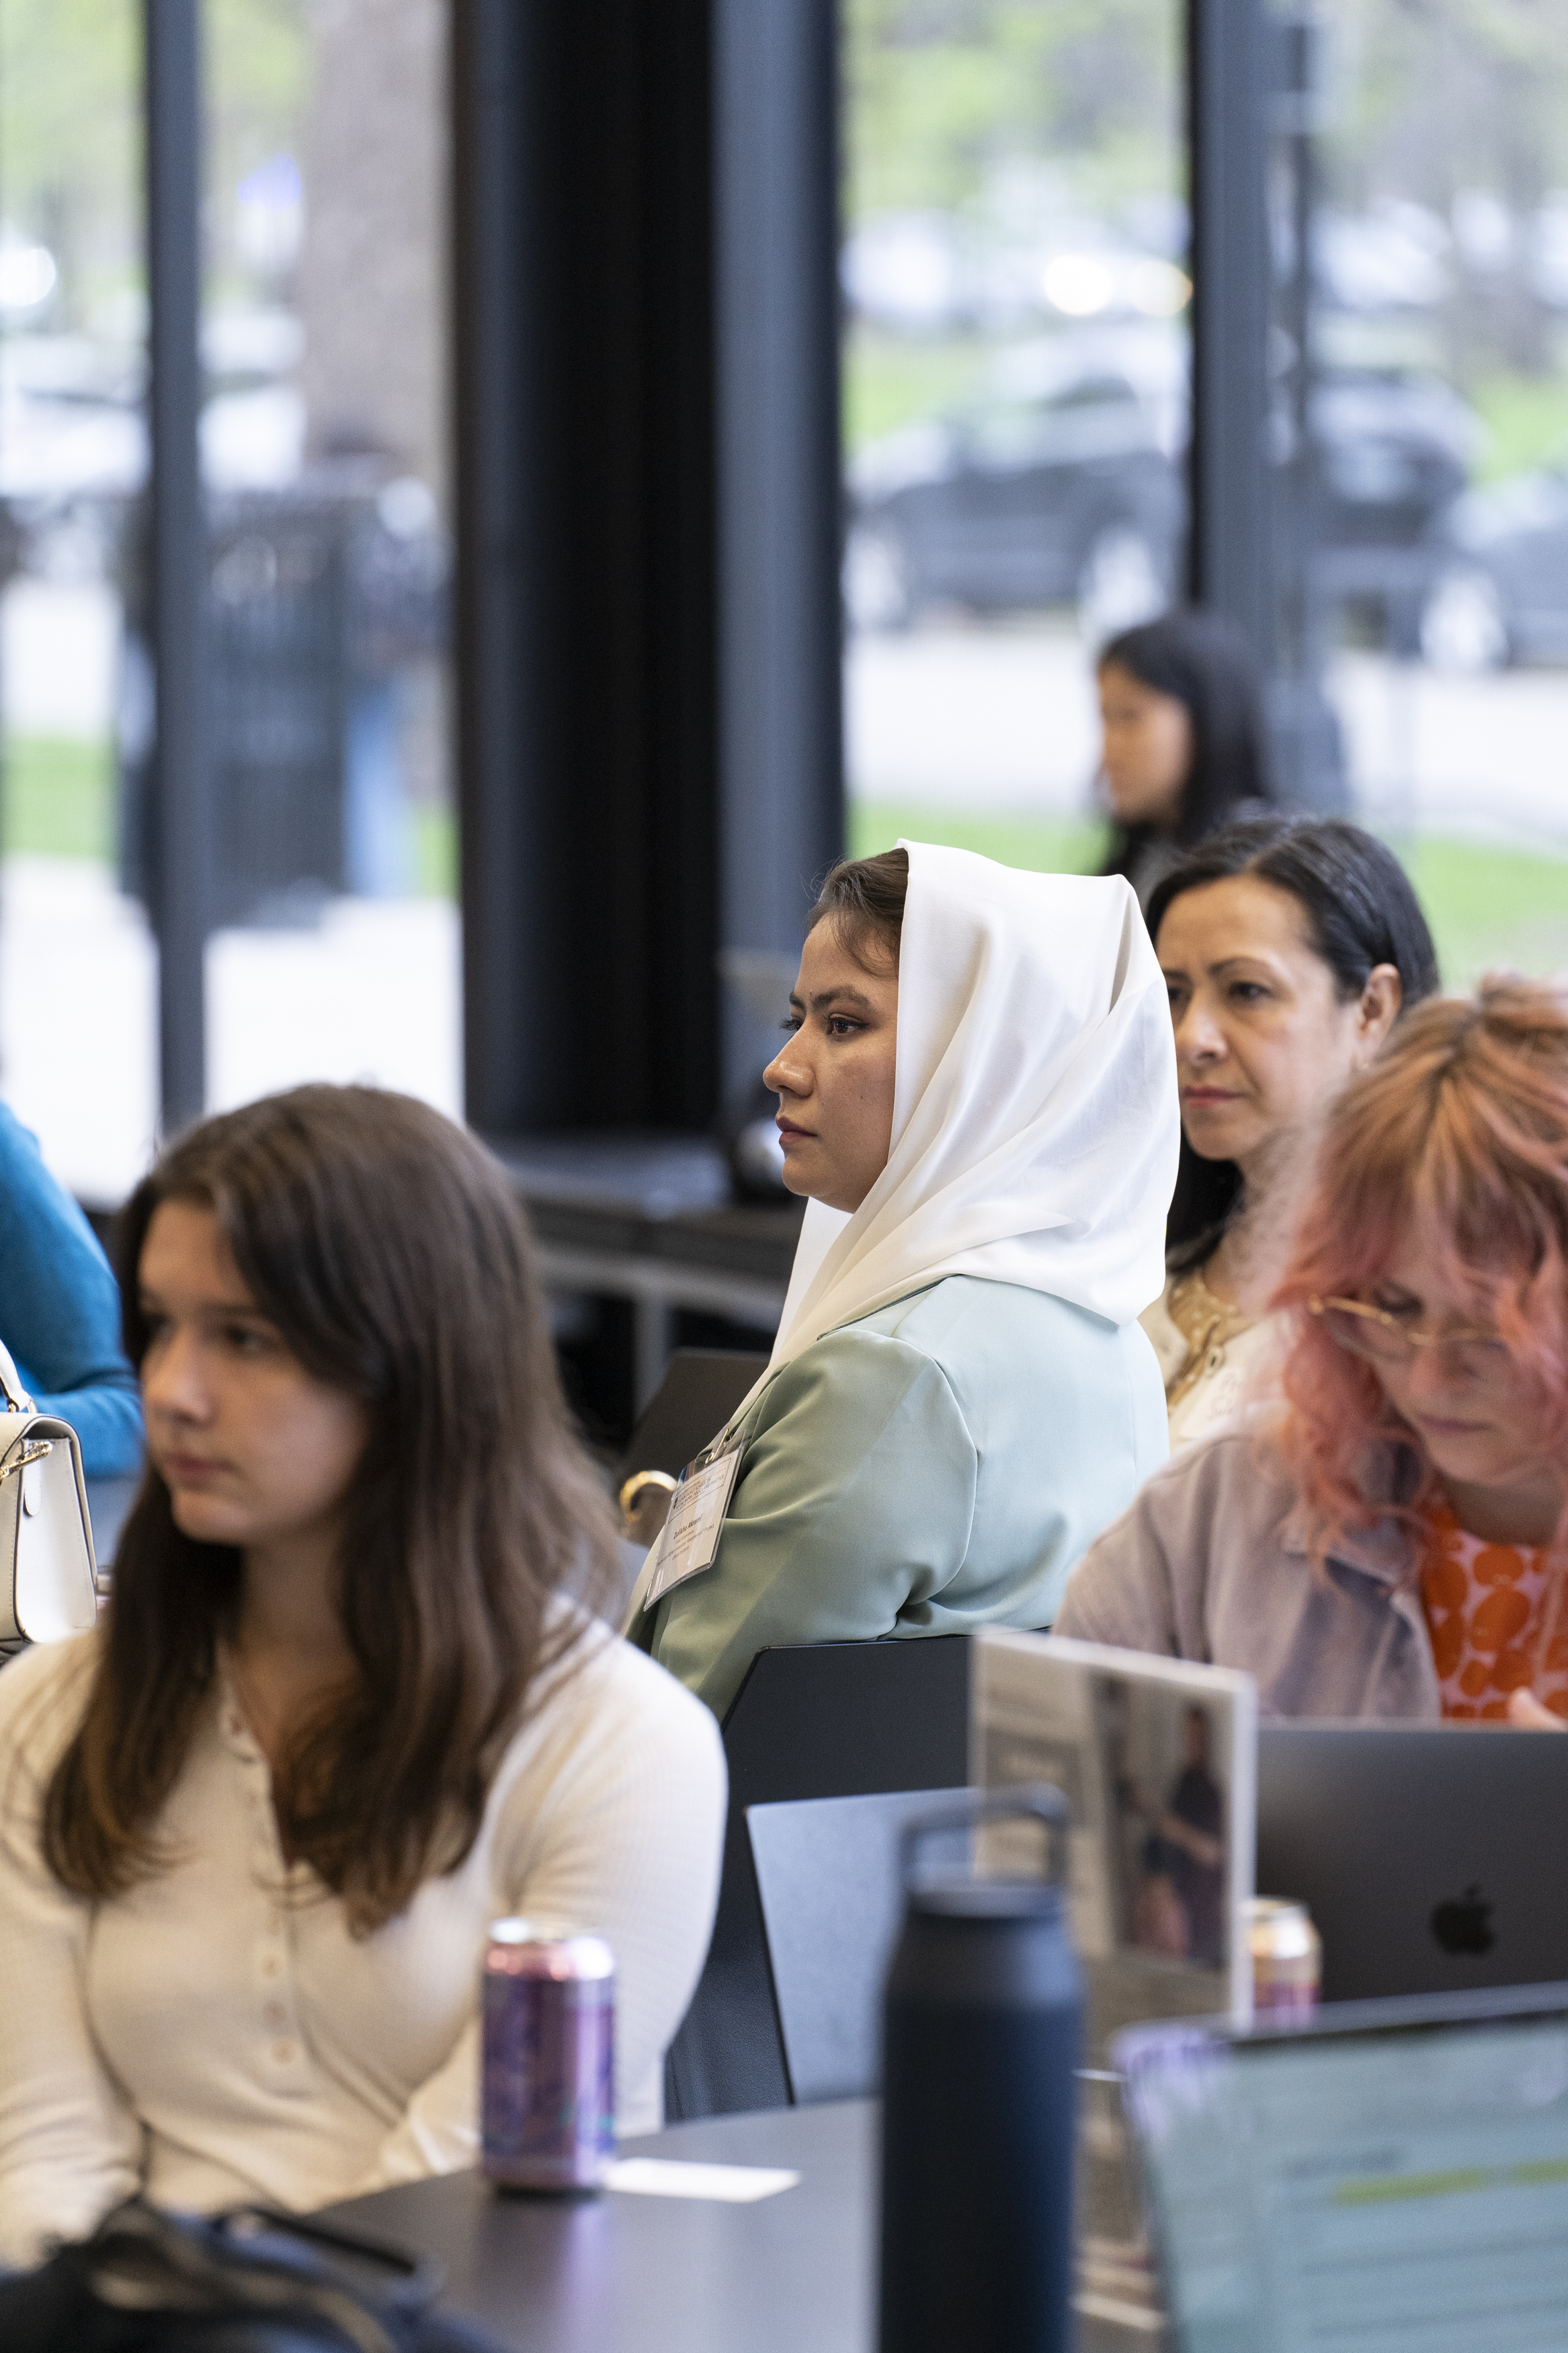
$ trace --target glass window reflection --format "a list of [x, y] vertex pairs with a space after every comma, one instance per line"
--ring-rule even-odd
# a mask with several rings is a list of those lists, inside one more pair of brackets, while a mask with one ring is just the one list
[[1568, 961], [1568, 195], [1563, 193], [1568, 56], [1554, 0], [1522, 0], [1503, 11], [1478, 0], [1445, 0], [1416, 13], [1393, 0], [1330, 0], [1309, 12], [1282, 12], [1271, 206], [1277, 275], [1281, 653], [1286, 674], [1324, 689], [1333, 725], [1307, 760], [1302, 784], [1387, 835], [1405, 856], [1432, 918], [1447, 985], [1461, 987], [1495, 962], [1543, 972]]
[[998, 0], [847, 0], [843, 40], [847, 161], [843, 253], [847, 755], [852, 839], [858, 850], [888, 846], [900, 831], [966, 844], [1027, 865], [1098, 865], [1103, 839], [1091, 797], [1098, 755], [1091, 654], [1105, 638], [1178, 596], [1185, 565], [1185, 456], [1189, 429], [1185, 176], [1182, 121], [1181, 10], [1170, 0], [1115, 0], [1092, 11], [1005, 6]]
[[118, 776], [122, 738], [145, 728], [147, 682], [127, 658], [124, 613], [141, 536], [138, 520], [145, 475], [146, 291], [142, 229], [140, 13], [133, 0], [7, 0], [0, 12], [0, 1092], [38, 1137], [53, 1170], [88, 1201], [115, 1204], [143, 1166], [156, 1124], [155, 952], [140, 902], [123, 887]]
[[208, 1103], [217, 1108], [303, 1079], [370, 1077], [460, 1110], [460, 1015], [454, 801], [448, 741], [445, 227], [447, 11], [438, 0], [342, 0], [325, 9], [292, 0], [206, 0], [209, 235], [203, 344], [210, 390], [202, 430], [212, 558], [212, 677], [219, 927], [208, 947]]
[[[370, 1077], [461, 1108], [456, 831], [449, 744], [445, 231], [447, 10], [440, 0], [207, 0], [201, 16], [205, 180], [201, 450], [210, 541], [212, 762], [217, 870], [206, 965], [207, 1103], [215, 1109], [308, 1077]], [[79, 1195], [111, 1207], [143, 1168], [157, 1130], [156, 948], [145, 915], [153, 707], [146, 573], [146, 308], [141, 11], [132, 0], [5, 0], [0, 26], [0, 1087]]]

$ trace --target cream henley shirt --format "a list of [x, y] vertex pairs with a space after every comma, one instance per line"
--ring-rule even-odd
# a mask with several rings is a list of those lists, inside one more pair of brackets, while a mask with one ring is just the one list
[[618, 2122], [623, 2134], [655, 2129], [661, 2116], [661, 2056], [687, 2006], [706, 1950], [716, 1896], [725, 1803], [723, 1755], [711, 1715], [671, 1677], [624, 1643], [595, 1629], [576, 1672], [554, 1672], [504, 1754], [473, 1850], [456, 1873], [426, 1882], [404, 1913], [368, 1938], [352, 1938], [342, 1906], [306, 1867], [283, 1863], [267, 1766], [226, 1685], [214, 1692], [159, 1826], [173, 1866], [118, 1898], [95, 1904], [63, 1891], [42, 1864], [37, 1832], [40, 1792], [79, 1715], [98, 1636], [31, 1651], [0, 1672], [0, 2262], [30, 2263], [52, 2237], [79, 2235], [137, 2188], [159, 2204], [206, 2211], [253, 2199], [299, 2211], [476, 2161], [479, 1972], [489, 1921], [518, 1912], [598, 1931], [616, 1951]]

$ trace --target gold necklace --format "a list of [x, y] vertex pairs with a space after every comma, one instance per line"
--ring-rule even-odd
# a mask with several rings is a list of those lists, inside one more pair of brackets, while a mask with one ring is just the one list
[[1166, 1311], [1187, 1344], [1187, 1353], [1180, 1368], [1166, 1388], [1167, 1409], [1173, 1409], [1207, 1372], [1217, 1372], [1223, 1364], [1226, 1346], [1253, 1326], [1258, 1318], [1218, 1298], [1208, 1287], [1202, 1266], [1179, 1278], [1171, 1289]]

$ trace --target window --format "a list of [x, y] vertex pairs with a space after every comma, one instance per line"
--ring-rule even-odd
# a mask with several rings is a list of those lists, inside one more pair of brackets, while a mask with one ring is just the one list
[[1338, 731], [1319, 744], [1317, 784], [1331, 793], [1340, 773], [1352, 813], [1386, 834], [1405, 859], [1435, 925], [1447, 985], [1466, 987], [1490, 962], [1544, 971], [1568, 961], [1568, 60], [1562, 10], [1550, 0], [1520, 0], [1506, 12], [1469, 0], [1415, 9], [1397, 0], [1332, 0], [1308, 18], [1281, 17], [1272, 189], [1280, 471], [1281, 652], [1287, 670], [1322, 681]]
[[373, 1078], [460, 1112], [459, 934], [448, 713], [446, 338], [447, 20], [444, 0], [345, 0], [327, 10], [292, 0], [207, 0], [204, 12], [209, 224], [202, 345], [209, 391], [202, 434], [211, 545], [213, 752], [218, 926], [207, 948], [207, 1099], [217, 1109], [306, 1078]]
[[1184, 565], [1188, 382], [1180, 8], [1170, 0], [1111, 0], [1092, 11], [1003, 5], [1000, 0], [845, 0], [843, 28], [847, 164], [843, 250], [847, 765], [854, 848], [884, 848], [900, 832], [960, 842], [1024, 864], [1091, 864], [1099, 854], [1091, 791], [1098, 750], [1090, 655], [1107, 634], [1160, 609], [1179, 589]]
[[[460, 1109], [459, 941], [448, 714], [446, 201], [447, 9], [443, 0], [206, 0], [201, 11], [205, 159], [202, 461], [209, 532], [210, 776], [217, 860], [205, 965], [207, 1105], [216, 1109], [305, 1078], [367, 1076]], [[146, 574], [147, 367], [142, 10], [133, 0], [5, 0], [0, 10], [0, 1084], [60, 1176], [90, 1202], [115, 1204], [144, 1167], [158, 1124], [157, 950], [146, 917], [154, 702]]]
[[0, 10], [0, 1092], [39, 1139], [55, 1172], [89, 1200], [116, 1203], [144, 1166], [157, 1115], [156, 952], [139, 901], [125, 887], [119, 780], [123, 746], [145, 735], [149, 691], [145, 670], [127, 657], [125, 610], [138, 601], [145, 473], [146, 286], [142, 238], [140, 13], [134, 0], [103, 0], [91, 9], [47, 0], [5, 0]]

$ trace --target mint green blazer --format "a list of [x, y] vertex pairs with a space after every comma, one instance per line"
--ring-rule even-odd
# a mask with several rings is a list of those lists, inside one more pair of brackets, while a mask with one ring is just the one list
[[744, 1415], [741, 1469], [713, 1564], [665, 1597], [630, 1629], [630, 1637], [723, 1716], [757, 1651], [770, 1645], [946, 1634], [989, 1623], [1043, 1629], [1053, 1621], [1070, 1568], [1168, 1455], [1163, 1383], [1151, 1343], [1136, 1322], [1121, 1327], [1046, 1293], [963, 1276], [947, 1278], [824, 1336], [778, 1371]]

